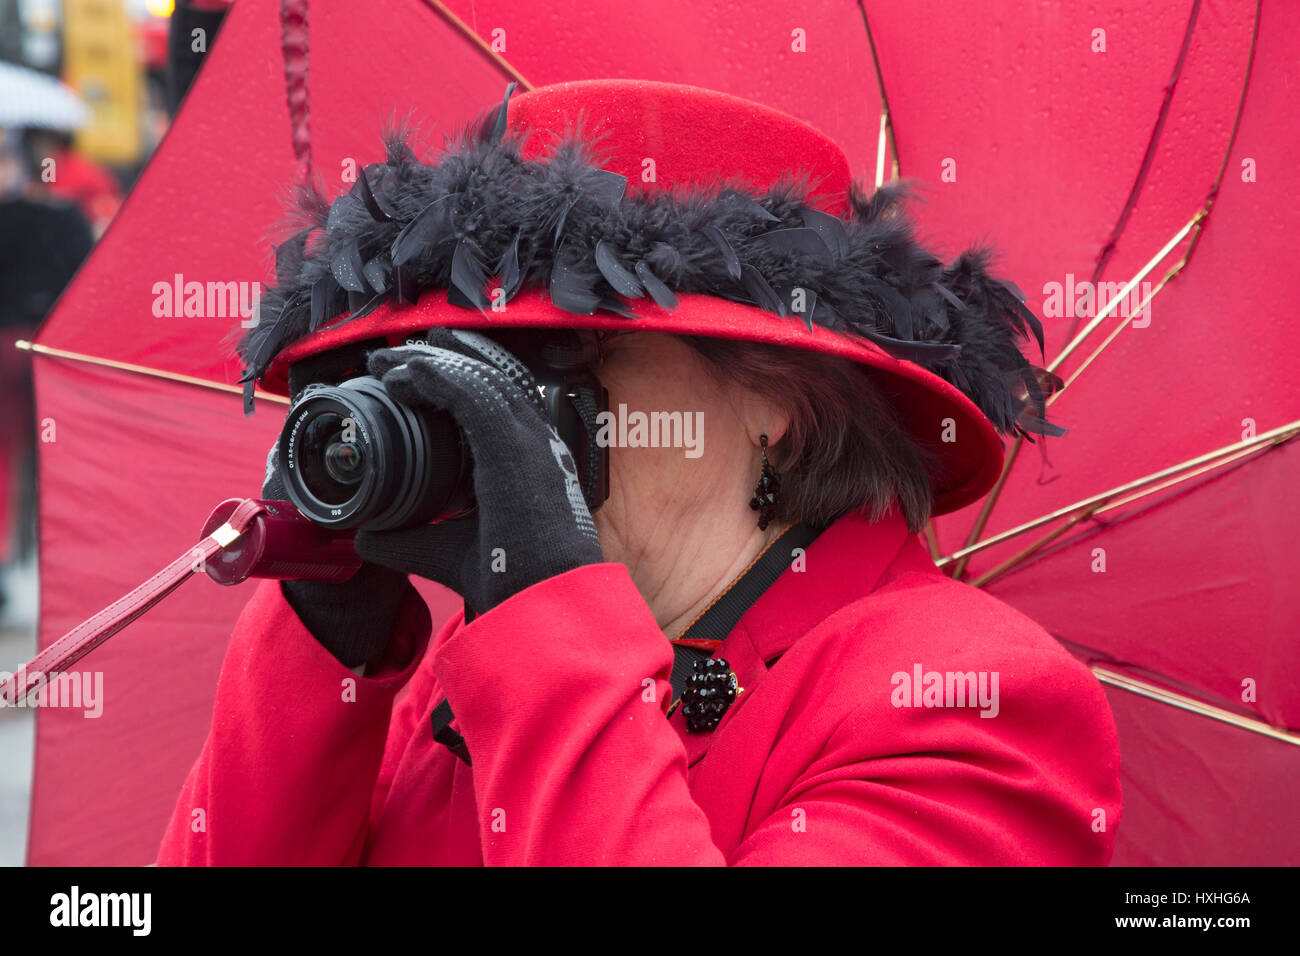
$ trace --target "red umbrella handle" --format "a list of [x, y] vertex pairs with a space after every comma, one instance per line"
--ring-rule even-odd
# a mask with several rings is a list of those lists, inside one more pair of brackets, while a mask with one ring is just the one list
[[233, 498], [219, 505], [204, 527], [204, 538], [146, 581], [65, 634], [12, 675], [0, 682], [0, 700], [12, 705], [26, 698], [44, 676], [66, 669], [148, 611], [195, 573], [202, 570], [220, 584], [235, 584], [251, 577], [301, 577], [322, 580], [341, 580], [351, 576], [361, 563], [351, 546], [351, 532], [326, 532], [299, 516], [288, 503]]

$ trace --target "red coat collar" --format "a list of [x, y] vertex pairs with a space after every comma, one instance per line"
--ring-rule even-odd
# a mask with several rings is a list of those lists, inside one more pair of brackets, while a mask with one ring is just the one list
[[902, 549], [909, 536], [903, 517], [892, 512], [874, 523], [856, 513], [840, 519], [823, 532], [806, 550], [801, 571], [797, 561], [761, 596], [742, 618], [724, 646], [733, 643], [737, 631], [743, 630], [759, 659], [767, 661], [783, 653], [803, 635], [843, 606], [870, 593]]
[[712, 741], [767, 675], [768, 663], [781, 655], [818, 624], [844, 606], [873, 592], [890, 566], [908, 549], [933, 570], [933, 565], [899, 514], [891, 513], [874, 523], [859, 515], [849, 515], [832, 524], [808, 548], [802, 558], [792, 556], [792, 564], [747, 611], [713, 656], [727, 660], [743, 691], [713, 733], [693, 734], [685, 732], [685, 721], [679, 707], [669, 721], [683, 737], [690, 765], [703, 757]]

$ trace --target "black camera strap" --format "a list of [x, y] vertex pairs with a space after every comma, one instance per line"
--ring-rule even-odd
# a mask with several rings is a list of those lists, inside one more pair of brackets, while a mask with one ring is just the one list
[[[666, 712], [670, 717], [678, 705], [697, 662], [711, 658], [745, 613], [772, 584], [790, 567], [797, 550], [805, 550], [823, 530], [799, 522], [770, 542], [746, 569], [693, 621], [673, 641], [674, 660], [670, 676], [673, 703]], [[455, 717], [445, 697], [434, 709], [431, 720], [434, 740], [444, 745], [467, 765], [472, 765], [465, 739], [450, 726]]]
[[695, 669], [696, 662], [709, 659], [734, 628], [741, 618], [766, 590], [791, 566], [796, 550], [805, 550], [823, 530], [801, 523], [792, 526], [768, 544], [741, 575], [734, 580], [674, 641], [674, 662], [670, 678], [674, 702], [667, 712], [670, 716], [680, 703], [688, 679]]
[[584, 498], [594, 512], [604, 501], [596, 501], [599, 485], [599, 471], [602, 461], [601, 449], [597, 440], [598, 432], [598, 407], [592, 388], [579, 385], [573, 388], [569, 395], [570, 401], [582, 422], [586, 440], [586, 453], [583, 459], [584, 466], [580, 481]]

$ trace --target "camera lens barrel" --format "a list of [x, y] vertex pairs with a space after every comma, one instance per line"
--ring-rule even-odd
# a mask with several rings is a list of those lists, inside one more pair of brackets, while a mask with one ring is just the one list
[[288, 495], [298, 510], [317, 524], [341, 529], [352, 528], [375, 531], [414, 526], [467, 513], [472, 506], [468, 453], [457, 427], [449, 415], [435, 410], [410, 408], [392, 400], [376, 377], [364, 376], [348, 380], [336, 386], [314, 385], [305, 388], [291, 408], [278, 442], [279, 470]]

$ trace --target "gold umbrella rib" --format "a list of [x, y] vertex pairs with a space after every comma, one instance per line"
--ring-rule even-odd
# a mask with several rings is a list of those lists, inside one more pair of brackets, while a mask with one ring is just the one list
[[941, 553], [935, 531], [933, 520], [929, 520], [924, 527], [924, 534], [932, 560], [937, 562], [941, 557]]
[[[51, 347], [19, 339], [14, 346], [20, 349], [49, 357], [80, 362], [133, 373], [236, 394], [242, 394], [243, 386], [219, 382], [175, 372]], [[254, 392], [254, 398], [285, 405], [290, 404], [289, 398], [259, 390]]]
[[[1240, 129], [1246, 99], [1252, 76], [1257, 47], [1262, 0], [1257, 0], [1250, 45], [1232, 128], [1219, 170], [1201, 210], [1193, 220], [1190, 240], [1181, 260], [1169, 270], [1147, 301], [1158, 292], [1186, 266], [1197, 247], [1206, 220], [1212, 209]], [[1005, 460], [1003, 471], [994, 487], [986, 497], [965, 542], [967, 548], [975, 543], [984, 530], [1023, 444], [1023, 438], [1018, 435]], [[1072, 383], [1078, 376], [1118, 334], [1117, 329], [1069, 379]], [[961, 559], [950, 573], [954, 578], [961, 579], [967, 565], [967, 559]], [[1063, 356], [1058, 356], [1052, 367], [1057, 368]], [[1118, 241], [1119, 235], [1115, 234], [1111, 241]], [[1080, 339], [1070, 344], [1073, 349]]]
[[900, 175], [898, 151], [886, 89], [877, 51], [865, 6], [864, 0], [857, 0], [867, 38], [881, 103], [880, 127], [878, 137], [877, 158], [874, 183], [876, 188], [880, 188], [884, 181], [884, 167], [886, 152], [891, 155], [891, 180], [897, 180]]
[[[1089, 323], [1048, 366], [1049, 371], [1055, 372], [1066, 358], [1106, 319], [1110, 316], [1147, 275], [1178, 246], [1193, 228], [1197, 228], [1207, 214], [1207, 209], [1203, 208], [1172, 237]], [[963, 552], [975, 544], [984, 530], [1012, 469], [1024, 444], [1024, 438], [1018, 435], [1005, 458], [1002, 470], [997, 481], [985, 498], [980, 511], [967, 536]], [[1143, 308], [1187, 262], [1185, 258], [1169, 271], [1161, 282], [1144, 300]], [[960, 557], [950, 573], [953, 578], [961, 579], [968, 564], [968, 557]], [[1118, 330], [1084, 363], [1089, 365], [1105, 346], [1117, 336]], [[1063, 391], [1064, 387], [1048, 399], [1049, 407]], [[1126, 317], [1120, 327], [1126, 327], [1131, 317]], [[1070, 382], [1077, 378], [1077, 373], [1071, 377]]]
[[449, 9], [439, 0], [423, 0], [430, 7], [495, 63], [500, 69], [517, 82], [526, 90], [533, 90], [533, 86], [518, 70], [486, 42], [468, 25]]
[[1035, 543], [972, 582], [973, 586], [984, 587], [993, 580], [1015, 569], [1018, 565], [1075, 525], [1088, 518], [1125, 505], [1131, 502], [1228, 464], [1262, 450], [1260, 446], [1253, 446], [1229, 456], [1142, 489], [1130, 495], [1094, 508], [1089, 508], [1077, 513], [1068, 523]]
[[1287, 743], [1300, 746], [1300, 734], [1287, 728], [1280, 728], [1257, 719], [1247, 717], [1152, 684], [1121, 674], [1099, 665], [1090, 665], [1090, 669], [1100, 682], [1155, 701]]
[[[1047, 368], [1054, 373], [1072, 353], [1125, 301], [1132, 292], [1187, 236], [1209, 213], [1203, 206], [1121, 289], [1052, 361]], [[1147, 301], [1156, 294], [1154, 289]], [[1173, 272], [1184, 264], [1180, 263]], [[1170, 278], [1168, 275], [1161, 285]]]
[[[1047, 400], [1048, 407], [1087, 369], [1130, 323], [1132, 315], [1122, 317], [1111, 332], [1093, 352], [1065, 379], [1061, 388]], [[1186, 257], [1172, 267], [1150, 293], [1143, 297], [1133, 311], [1140, 314], [1171, 279], [1178, 274], [1186, 263]]]
[[1090, 280], [1094, 287], [1099, 283], [1138, 202], [1156, 155], [1192, 41], [1201, 5], [1201, 0], [1194, 0], [1171, 77], [1165, 84], [1163, 97], [1152, 132], [1132, 186], [1108, 239], [1102, 248]]
[[[935, 562], [941, 567], [1063, 518], [1072, 517], [1080, 513], [1096, 514], [1214, 468], [1220, 467], [1247, 455], [1290, 439], [1300, 432], [1300, 419], [1255, 436], [1202, 454], [1066, 506], [963, 548]], [[1141, 494], [1118, 500], [1121, 496], [1146, 488]], [[1166, 483], [1150, 488], [1145, 487], [1159, 482]], [[1177, 476], [1175, 481], [1164, 481]]]

